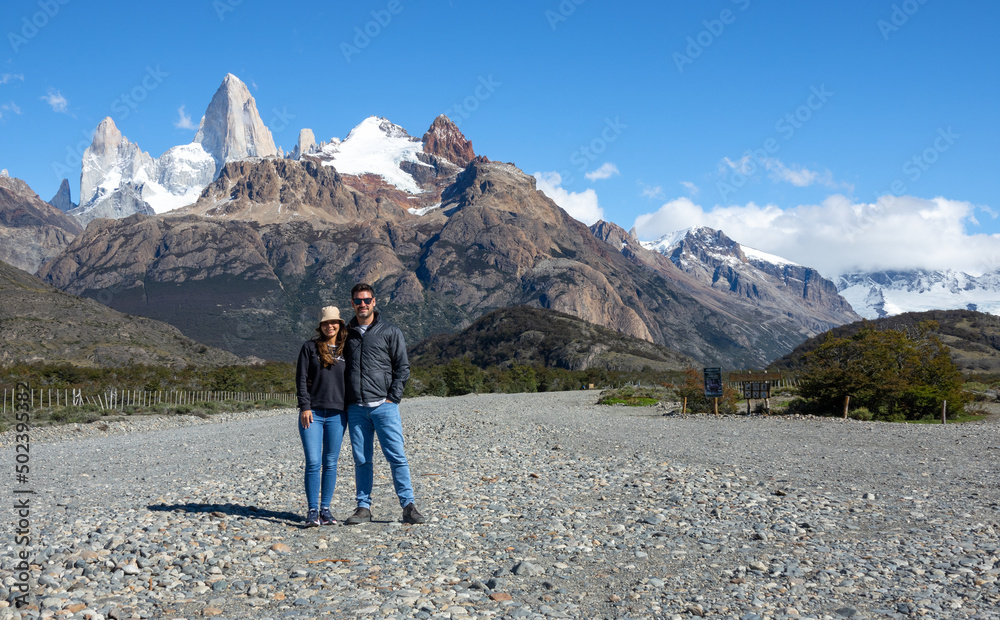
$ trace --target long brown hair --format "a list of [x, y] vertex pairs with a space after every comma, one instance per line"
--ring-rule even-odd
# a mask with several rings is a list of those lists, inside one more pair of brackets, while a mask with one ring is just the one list
[[317, 344], [317, 351], [323, 367], [327, 368], [331, 367], [335, 363], [336, 359], [343, 356], [344, 345], [347, 335], [347, 325], [342, 319], [339, 323], [339, 328], [337, 334], [334, 339], [332, 352], [328, 342], [318, 325], [316, 329], [318, 335], [313, 339]]

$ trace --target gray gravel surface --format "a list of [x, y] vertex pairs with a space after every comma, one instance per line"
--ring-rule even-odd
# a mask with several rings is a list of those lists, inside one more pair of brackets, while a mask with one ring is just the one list
[[[377, 453], [374, 523], [303, 528], [302, 454], [293, 410], [218, 415], [211, 418], [154, 418], [31, 431], [31, 477], [27, 485], [15, 485], [13, 433], [0, 435], [5, 474], [0, 489], [9, 504], [15, 489], [31, 488], [31, 544], [25, 547], [4, 535], [0, 571], [0, 620], [11, 618], [531, 618], [1000, 618], [1000, 426], [994, 422], [959, 425], [897, 425], [828, 419], [665, 415], [665, 408], [597, 407], [594, 391], [529, 395], [480, 395], [406, 400], [401, 407], [418, 504], [428, 523], [404, 526], [385, 463]], [[346, 442], [332, 511], [343, 521], [353, 510], [353, 468]], [[31, 555], [30, 593], [16, 606], [16, 566], [21, 550]]]

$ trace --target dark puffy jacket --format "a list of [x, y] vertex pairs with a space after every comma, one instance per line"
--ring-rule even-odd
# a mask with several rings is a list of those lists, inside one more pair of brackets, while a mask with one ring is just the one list
[[340, 358], [329, 368], [323, 367], [317, 348], [318, 344], [315, 340], [308, 340], [301, 347], [296, 369], [296, 381], [299, 410], [328, 409], [345, 410], [345, 384], [344, 380], [345, 362]]
[[409, 363], [403, 334], [396, 326], [381, 321], [377, 311], [374, 320], [363, 335], [359, 331], [356, 317], [350, 321], [344, 351], [346, 363], [345, 377], [346, 389], [346, 403], [351, 404], [375, 402], [385, 398], [396, 403], [401, 402], [406, 381], [409, 377]]

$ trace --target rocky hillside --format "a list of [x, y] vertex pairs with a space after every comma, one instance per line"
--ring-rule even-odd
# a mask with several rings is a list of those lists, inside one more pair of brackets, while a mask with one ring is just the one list
[[123, 314], [91, 299], [84, 299], [56, 289], [24, 271], [0, 262], [0, 343], [0, 364], [24, 363], [68, 363], [81, 366], [104, 367], [137, 364], [184, 366], [191, 364], [199, 366], [241, 364], [242, 360], [231, 353], [203, 345], [184, 336], [174, 327], [153, 319]]
[[454, 358], [465, 358], [478, 367], [506, 366], [512, 363], [537, 364], [547, 367], [580, 370], [595, 368], [622, 371], [639, 371], [647, 368], [657, 371], [675, 371], [697, 366], [694, 360], [666, 347], [587, 322], [568, 314], [540, 308], [517, 306], [497, 310], [477, 319], [472, 325], [456, 334], [443, 334], [431, 337], [411, 349], [410, 358], [412, 364], [442, 364]]
[[[949, 348], [953, 360], [962, 372], [968, 375], [989, 375], [1000, 376], [1000, 316], [967, 310], [934, 310], [923, 312], [910, 312], [871, 321], [859, 321], [832, 329], [829, 333], [838, 338], [851, 336], [867, 323], [882, 329], [911, 329], [923, 321], [936, 321], [939, 326], [936, 333]], [[773, 363], [772, 367], [785, 371], [794, 371], [800, 367], [803, 356], [818, 347], [828, 335], [822, 334], [804, 342], [790, 353]]]
[[42, 264], [60, 253], [83, 230], [76, 220], [44, 201], [21, 179], [0, 174], [0, 260], [34, 274]]

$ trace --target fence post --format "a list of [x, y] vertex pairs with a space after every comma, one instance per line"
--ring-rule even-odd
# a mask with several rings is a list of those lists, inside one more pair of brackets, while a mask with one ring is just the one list
[[947, 402], [945, 399], [943, 402], [941, 416], [941, 422], [942, 424], [946, 424], [946, 420], [947, 418], [946, 414], [947, 408]]
[[850, 396], [848, 394], [845, 398], [843, 413], [843, 418], [846, 419], [848, 418], [848, 413]]

